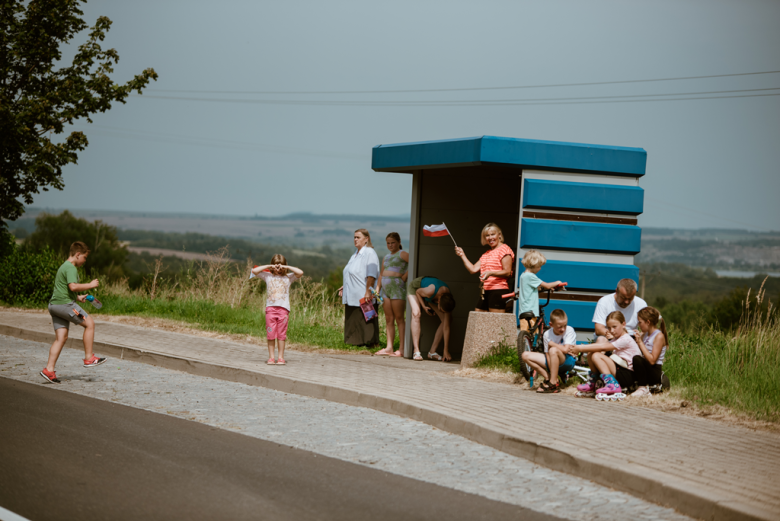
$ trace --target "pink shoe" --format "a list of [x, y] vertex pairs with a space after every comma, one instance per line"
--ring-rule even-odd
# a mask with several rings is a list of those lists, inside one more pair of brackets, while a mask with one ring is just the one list
[[276, 360], [273, 358], [269, 358], [266, 363], [268, 365], [276, 365]]
[[622, 390], [619, 384], [608, 384], [598, 390], [598, 394], [609, 394], [609, 395], [613, 394], [622, 393]]
[[579, 384], [576, 389], [580, 392], [587, 393], [591, 393], [596, 391], [596, 385], [595, 381], [590, 381], [588, 382], [583, 384]]

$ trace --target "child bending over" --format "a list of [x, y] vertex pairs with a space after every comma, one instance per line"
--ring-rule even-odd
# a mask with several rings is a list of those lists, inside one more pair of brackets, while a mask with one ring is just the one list
[[[277, 254], [271, 258], [271, 264], [252, 268], [252, 274], [264, 280], [267, 286], [265, 314], [269, 356], [267, 365], [287, 365], [284, 356], [284, 351], [287, 335], [290, 307], [289, 297], [291, 284], [303, 276], [303, 271], [298, 268], [286, 265], [287, 261], [283, 255]], [[274, 356], [274, 341], [278, 349], [278, 362]]]
[[626, 323], [624, 315], [619, 311], [614, 311], [607, 316], [606, 326], [613, 339], [606, 341], [602, 340], [596, 344], [576, 346], [571, 350], [572, 356], [579, 352], [588, 352], [588, 362], [590, 369], [590, 375], [589, 382], [578, 386], [577, 390], [586, 395], [596, 395], [596, 384], [600, 376], [606, 386], [599, 389], [599, 393], [608, 394], [622, 393], [622, 389], [630, 387], [634, 383], [633, 362], [634, 357], [641, 354], [636, 342], [626, 331]]

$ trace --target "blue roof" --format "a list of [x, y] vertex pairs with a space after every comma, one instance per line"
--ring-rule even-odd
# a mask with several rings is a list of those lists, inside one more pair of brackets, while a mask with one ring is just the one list
[[405, 143], [375, 146], [372, 151], [372, 167], [374, 171], [410, 173], [414, 170], [489, 165], [500, 165], [532, 169], [583, 172], [642, 177], [646, 171], [647, 152], [641, 148], [620, 147], [487, 136], [411, 143]]

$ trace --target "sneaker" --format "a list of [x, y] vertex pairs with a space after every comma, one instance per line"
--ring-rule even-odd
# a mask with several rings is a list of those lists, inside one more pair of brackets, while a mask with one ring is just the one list
[[104, 358], [106, 357], [100, 358], [94, 355], [89, 359], [85, 359], [83, 365], [83, 366], [88, 368], [90, 367], [94, 367], [100, 365], [106, 361], [108, 359]]
[[577, 389], [579, 392], [588, 393], [595, 392], [596, 390], [596, 385], [595, 381], [592, 380], [587, 383], [577, 385]]
[[59, 379], [57, 379], [56, 374], [54, 371], [48, 371], [48, 370], [44, 368], [40, 373], [40, 375], [46, 379], [48, 381], [52, 383], [61, 383]]
[[622, 390], [619, 384], [612, 384], [610, 383], [599, 389], [598, 392], [600, 394], [611, 394], [622, 393]]
[[639, 386], [636, 391], [631, 394], [630, 396], [635, 397], [639, 397], [646, 396], [650, 394], [650, 390], [648, 386]]

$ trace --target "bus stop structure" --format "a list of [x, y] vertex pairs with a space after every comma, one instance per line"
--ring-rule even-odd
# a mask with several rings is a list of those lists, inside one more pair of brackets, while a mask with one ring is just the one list
[[[516, 251], [515, 285], [524, 268], [520, 262], [526, 250], [537, 249], [545, 255], [547, 262], [538, 275], [544, 281], [568, 281], [568, 291], [554, 294], [548, 310], [559, 308], [565, 311], [580, 340], [593, 335], [592, 315], [599, 298], [614, 291], [621, 278], [638, 280], [639, 270], [634, 265], [634, 256], [640, 252], [641, 232], [637, 220], [643, 209], [643, 192], [638, 180], [645, 175], [647, 155], [644, 149], [487, 136], [468, 138], [375, 146], [372, 152], [372, 170], [379, 172], [407, 173], [413, 175], [409, 254], [409, 281], [418, 276], [435, 276], [447, 282], [457, 302], [451, 332], [450, 351], [454, 359], [460, 358], [469, 314], [475, 307], [479, 298], [479, 277], [468, 273], [455, 253], [452, 241], [445, 237], [426, 237], [421, 233], [423, 225], [445, 223], [470, 260], [475, 263], [486, 250], [481, 244], [481, 229], [492, 221], [502, 229], [505, 242]], [[439, 320], [423, 318], [420, 348], [424, 356], [429, 349]], [[405, 356], [410, 357], [412, 352], [410, 330], [407, 326]]]

